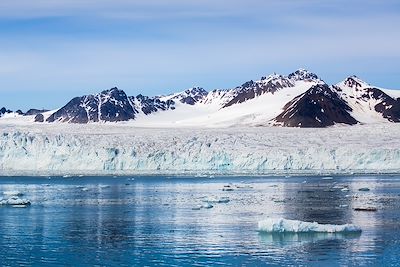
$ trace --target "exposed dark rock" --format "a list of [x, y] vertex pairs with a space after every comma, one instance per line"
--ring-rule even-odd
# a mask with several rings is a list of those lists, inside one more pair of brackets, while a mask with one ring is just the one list
[[314, 85], [309, 90], [293, 99], [293, 100], [286, 104], [282, 113], [275, 118], [276, 124], [289, 127], [325, 127], [333, 125], [336, 123], [342, 123], [352, 125], [358, 123], [349, 113], [352, 109], [342, 100], [341, 100], [337, 93], [333, 92], [328, 85]]
[[124, 91], [115, 88], [103, 91], [100, 94], [83, 96], [74, 98], [63, 107], [51, 115], [46, 121], [51, 122], [57, 121], [75, 123], [83, 123], [103, 121], [113, 122], [120, 121], [126, 121], [134, 118], [137, 111], [134, 109]]
[[225, 108], [237, 104], [242, 103], [248, 100], [256, 97], [266, 93], [274, 93], [278, 90], [289, 87], [293, 87], [294, 85], [289, 79], [283, 76], [279, 75], [272, 75], [268, 77], [262, 77], [260, 81], [249, 81], [245, 83], [241, 86], [235, 88], [235, 94], [230, 101], [229, 101], [222, 107]]
[[364, 87], [368, 86], [368, 84], [364, 82], [356, 76], [354, 75], [345, 79], [345, 81], [343, 82], [345, 86], [355, 89], [355, 90], [359, 90], [363, 88]]
[[290, 80], [297, 81], [321, 81], [317, 75], [304, 69], [299, 69], [294, 72], [288, 75], [288, 77]]
[[8, 109], [7, 109], [4, 107], [0, 109], [0, 116], [1, 116], [7, 113], [12, 113], [12, 111]]
[[42, 109], [30, 109], [25, 113], [23, 114], [26, 116], [30, 116], [40, 114], [38, 113], [43, 113], [48, 111], [50, 110]]
[[193, 88], [186, 90], [182, 92], [171, 97], [171, 100], [179, 101], [179, 102], [190, 105], [194, 105], [196, 103], [200, 101], [206, 97], [208, 93], [207, 91], [200, 87], [193, 87]]
[[150, 97], [139, 94], [136, 98], [137, 102], [136, 104], [135, 97], [129, 97], [131, 103], [134, 103], [138, 106], [135, 108], [139, 109], [146, 115], [162, 110], [163, 111], [170, 109], [175, 109], [175, 103], [174, 101], [170, 99], [165, 101], [161, 101], [159, 97]]
[[381, 116], [391, 122], [400, 122], [400, 102], [399, 100], [388, 95], [380, 89], [372, 87], [367, 83], [355, 76], [350, 76], [341, 83], [332, 88], [337, 91], [341, 98], [349, 104], [353, 104], [355, 106], [362, 106], [366, 108], [372, 109], [383, 115]]
[[36, 115], [34, 119], [35, 122], [44, 122], [44, 115], [40, 113]]
[[369, 93], [365, 95], [365, 97], [369, 97], [380, 101], [379, 103], [375, 105], [374, 110], [380, 113], [381, 113], [383, 117], [387, 119], [391, 122], [400, 122], [400, 101], [389, 96], [381, 90], [376, 88], [370, 88], [366, 91]]

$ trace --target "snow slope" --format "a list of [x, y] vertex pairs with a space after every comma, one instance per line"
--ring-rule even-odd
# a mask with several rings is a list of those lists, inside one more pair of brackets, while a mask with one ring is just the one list
[[191, 128], [139, 128], [129, 124], [113, 123], [80, 125], [59, 123], [53, 124], [43, 124], [27, 123], [18, 125], [0, 122], [0, 175], [17, 175], [94, 174], [98, 175], [173, 174], [245, 174], [249, 175], [342, 173], [391, 173], [400, 171], [400, 124], [357, 125], [350, 127], [338, 126], [321, 129], [266, 127], [209, 129]]
[[316, 82], [308, 81], [297, 81], [294, 87], [283, 88], [273, 93], [265, 93], [257, 97], [241, 103], [222, 108], [222, 105], [234, 96], [233, 91], [213, 91], [202, 101], [193, 106], [177, 103], [176, 109], [152, 114], [148, 116], [138, 116], [135, 121], [129, 122], [133, 125], [143, 127], [191, 127], [195, 126], [210, 127], [227, 127], [245, 125], [257, 125], [264, 124], [272, 119], [282, 112], [284, 105], [292, 99], [308, 90]]

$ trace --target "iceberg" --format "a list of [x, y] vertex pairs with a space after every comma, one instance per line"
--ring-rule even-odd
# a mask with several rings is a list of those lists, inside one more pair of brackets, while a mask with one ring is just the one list
[[356, 232], [362, 232], [361, 228], [352, 224], [337, 225], [333, 224], [320, 224], [316, 222], [307, 222], [296, 220], [290, 220], [281, 218], [277, 219], [269, 218], [258, 222], [258, 229], [260, 232], [273, 233], [333, 233]]
[[1, 199], [0, 202], [0, 206], [4, 205], [5, 206], [27, 206], [31, 204], [31, 202], [30, 201], [26, 199], [22, 199], [16, 196], [14, 196], [8, 199]]

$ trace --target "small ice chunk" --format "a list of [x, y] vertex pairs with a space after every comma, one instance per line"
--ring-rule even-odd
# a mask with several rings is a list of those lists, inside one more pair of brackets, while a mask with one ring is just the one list
[[345, 187], [341, 189], [342, 192], [346, 192], [349, 191], [349, 188]]
[[222, 198], [218, 199], [218, 203], [226, 203], [230, 202], [230, 199], [227, 197], [220, 197]]
[[330, 176], [326, 176], [328, 177], [323, 177], [320, 179], [325, 180], [331, 180], [334, 178]]
[[316, 222], [307, 222], [296, 220], [289, 220], [281, 218], [275, 219], [269, 218], [258, 223], [258, 229], [260, 232], [279, 233], [286, 233], [284, 232], [293, 233], [297, 233], [316, 232], [314, 233], [322, 232], [328, 233], [349, 232], [361, 232], [361, 228], [352, 224], [337, 225], [333, 224], [320, 224]]
[[202, 206], [201, 204], [201, 207], [206, 209], [210, 209], [214, 207], [213, 205], [207, 202], [208, 203], [204, 203]]
[[353, 209], [356, 211], [363, 211], [372, 212], [376, 212], [377, 210], [377, 208], [373, 207], [358, 207]]
[[230, 201], [229, 197], [221, 197], [219, 198], [208, 198], [203, 200], [204, 202], [209, 203], [214, 203], [212, 204], [221, 203], [228, 203]]
[[362, 188], [360, 188], [359, 191], [365, 191], [363, 192], [370, 191], [370, 189], [366, 187]]
[[17, 196], [19, 197], [25, 195], [21, 192], [17, 191], [5, 191], [4, 190], [3, 195], [8, 196]]

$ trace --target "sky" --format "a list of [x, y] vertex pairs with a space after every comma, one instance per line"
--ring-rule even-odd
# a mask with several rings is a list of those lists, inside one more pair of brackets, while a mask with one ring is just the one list
[[129, 95], [154, 95], [171, 93], [195, 86], [201, 86], [207, 90], [227, 88], [232, 88], [252, 79], [256, 79], [274, 72], [286, 75], [299, 68], [310, 69], [331, 85], [355, 74], [372, 85], [400, 90], [400, 0], [338, 0], [332, 1], [310, 0], [153, 0], [0, 0], [0, 105], [12, 109], [46, 108], [51, 109], [61, 107], [73, 97], [97, 92], [117, 86]]

